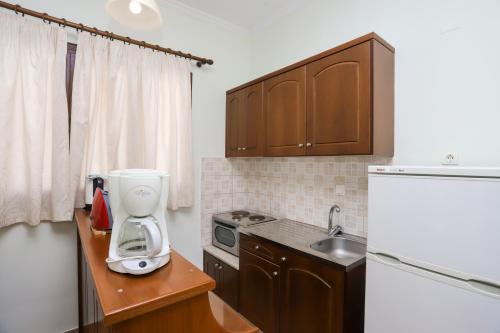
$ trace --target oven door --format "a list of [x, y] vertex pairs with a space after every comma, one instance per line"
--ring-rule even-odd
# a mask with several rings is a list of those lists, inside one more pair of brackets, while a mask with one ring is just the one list
[[225, 224], [214, 220], [212, 223], [212, 244], [236, 256], [240, 255], [239, 254], [239, 234], [235, 226]]

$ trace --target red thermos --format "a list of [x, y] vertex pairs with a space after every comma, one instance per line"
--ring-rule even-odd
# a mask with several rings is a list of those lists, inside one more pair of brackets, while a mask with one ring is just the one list
[[97, 230], [108, 230], [112, 229], [113, 221], [108, 197], [108, 193], [101, 190], [101, 188], [96, 188], [93, 199], [91, 213], [90, 215], [92, 227]]

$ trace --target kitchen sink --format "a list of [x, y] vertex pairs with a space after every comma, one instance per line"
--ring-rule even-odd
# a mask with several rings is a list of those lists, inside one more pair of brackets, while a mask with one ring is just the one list
[[343, 236], [337, 236], [319, 241], [318, 241], [310, 245], [312, 249], [326, 254], [337, 258], [346, 259], [353, 259], [361, 257], [366, 254], [366, 245], [360, 242], [349, 239]]

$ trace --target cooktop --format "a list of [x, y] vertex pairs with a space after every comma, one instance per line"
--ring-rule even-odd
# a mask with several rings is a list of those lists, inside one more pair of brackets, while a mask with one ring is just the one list
[[214, 214], [214, 219], [221, 222], [237, 226], [244, 226], [244, 227], [255, 224], [272, 221], [276, 219], [274, 217], [244, 210], [236, 210], [232, 211]]

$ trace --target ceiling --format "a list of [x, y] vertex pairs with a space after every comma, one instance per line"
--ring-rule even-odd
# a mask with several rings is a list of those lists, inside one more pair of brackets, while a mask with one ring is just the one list
[[278, 18], [288, 14], [308, 0], [161, 0], [164, 2], [189, 12], [198, 16], [204, 16], [225, 25], [248, 31], [253, 30], [258, 30], [268, 25]]

